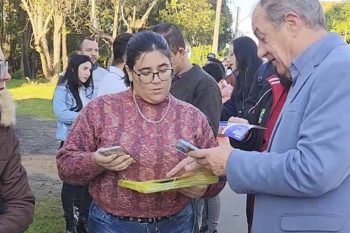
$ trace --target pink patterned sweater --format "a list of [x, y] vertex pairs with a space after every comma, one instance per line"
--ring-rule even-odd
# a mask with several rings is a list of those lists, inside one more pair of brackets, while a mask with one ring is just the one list
[[[158, 217], [176, 214], [188, 205], [191, 200], [177, 191], [171, 191], [152, 194], [143, 194], [117, 186], [117, 180], [121, 178], [138, 181], [144, 181], [163, 178], [176, 164], [186, 157], [174, 149], [178, 139], [184, 139], [192, 143], [199, 148], [208, 148], [218, 145], [204, 114], [191, 105], [170, 96], [171, 102], [170, 108], [164, 120], [160, 124], [146, 122], [138, 112], [132, 98], [132, 92], [129, 90], [116, 94], [103, 96], [94, 100], [82, 110], [74, 123], [64, 146], [57, 154], [57, 164], [59, 175], [63, 181], [79, 184], [90, 184], [90, 192], [97, 205], [113, 215], [139, 217]], [[93, 162], [92, 157], [93, 152], [102, 147], [114, 146], [119, 145], [126, 149], [136, 162], [123, 171], [118, 172], [108, 171]], [[166, 111], [168, 104], [169, 98], [158, 105], [152, 105], [136, 97], [137, 102], [144, 115], [149, 119], [158, 120]], [[223, 181], [210, 186], [205, 196], [209, 197], [217, 194], [224, 186]]]

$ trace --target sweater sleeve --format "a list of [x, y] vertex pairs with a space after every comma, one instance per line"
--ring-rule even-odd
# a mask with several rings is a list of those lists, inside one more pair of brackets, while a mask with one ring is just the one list
[[105, 170], [94, 162], [92, 157], [94, 152], [97, 150], [97, 143], [98, 139], [96, 135], [97, 126], [101, 123], [98, 112], [99, 112], [98, 106], [99, 102], [92, 102], [85, 107], [80, 113], [73, 125], [63, 147], [59, 151], [57, 155], [57, 166], [59, 175], [62, 180], [72, 183], [80, 184], [84, 185], [88, 183]]

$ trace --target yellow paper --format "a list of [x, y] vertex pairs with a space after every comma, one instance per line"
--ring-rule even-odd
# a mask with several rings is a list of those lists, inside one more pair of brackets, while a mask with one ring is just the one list
[[213, 173], [208, 170], [202, 170], [189, 175], [184, 176], [165, 179], [154, 180], [146, 181], [142, 182], [129, 180], [119, 179], [117, 184], [122, 187], [126, 188], [142, 193], [152, 193], [184, 188], [200, 185], [206, 185], [216, 183], [219, 181], [219, 177], [214, 175]]

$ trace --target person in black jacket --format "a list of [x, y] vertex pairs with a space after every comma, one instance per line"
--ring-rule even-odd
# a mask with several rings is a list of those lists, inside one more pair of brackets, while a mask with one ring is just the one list
[[[229, 118], [229, 122], [243, 123], [247, 123], [266, 127], [266, 130], [256, 129], [252, 129], [243, 141], [237, 141], [230, 138], [230, 142], [233, 147], [249, 151], [263, 151], [267, 148], [274, 125], [286, 99], [289, 88], [291, 84], [291, 80], [288, 78], [290, 74], [286, 71], [283, 75], [279, 75], [275, 67], [271, 62], [267, 62], [260, 67], [254, 81], [248, 98], [244, 105], [246, 111], [243, 116], [243, 118], [233, 117]], [[248, 228], [248, 232], [250, 232], [253, 220], [254, 204], [255, 195], [249, 194], [247, 196], [246, 212]]]
[[[251, 89], [247, 98], [244, 104], [245, 112], [241, 117], [230, 117], [229, 120], [231, 122], [244, 123], [248, 123], [257, 125], [265, 127], [269, 114], [272, 103], [272, 91], [271, 86], [267, 79], [272, 76], [277, 74], [275, 68], [271, 62], [266, 62], [259, 67], [252, 83]], [[261, 145], [264, 132], [263, 130], [252, 130], [253, 134], [252, 132], [245, 140], [239, 142], [234, 140], [230, 138], [230, 142], [232, 146], [245, 150], [250, 151], [258, 151]]]
[[229, 52], [229, 59], [231, 63], [231, 67], [235, 73], [238, 72], [236, 78], [234, 90], [232, 94], [231, 99], [224, 103], [221, 115], [221, 120], [226, 121], [232, 116], [239, 117], [243, 117], [244, 113], [244, 104], [248, 98], [257, 69], [261, 66], [262, 60], [258, 58], [257, 53], [257, 45], [251, 38], [247, 37], [240, 37], [232, 41]]

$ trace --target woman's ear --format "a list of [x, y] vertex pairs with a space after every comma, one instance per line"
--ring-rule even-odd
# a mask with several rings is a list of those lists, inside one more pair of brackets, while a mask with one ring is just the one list
[[128, 78], [130, 82], [133, 82], [132, 77], [132, 72], [126, 64], [125, 66], [125, 70], [127, 73]]

